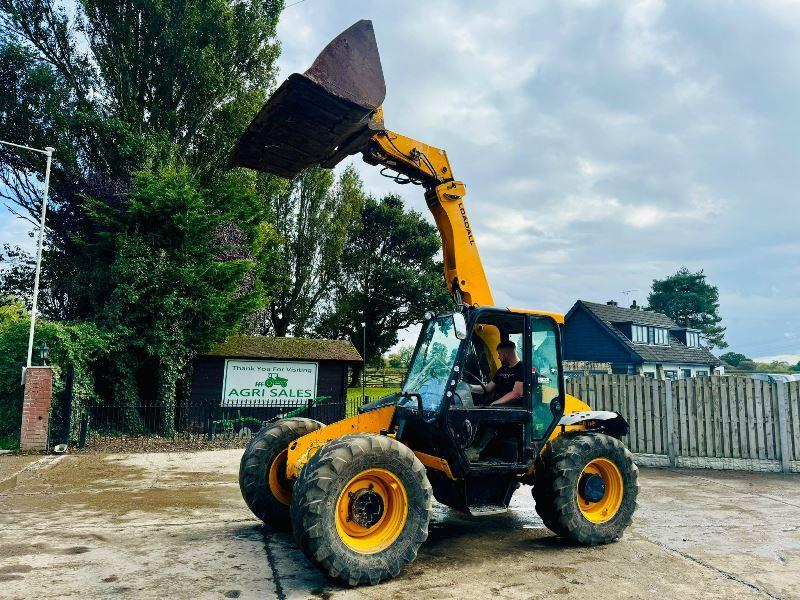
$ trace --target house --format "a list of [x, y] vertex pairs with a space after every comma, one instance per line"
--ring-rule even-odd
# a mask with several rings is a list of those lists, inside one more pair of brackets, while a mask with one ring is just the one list
[[677, 379], [723, 373], [722, 362], [700, 344], [700, 332], [696, 329], [681, 327], [664, 314], [641, 310], [634, 301], [630, 308], [620, 307], [614, 300], [604, 304], [578, 300], [566, 315], [563, 332], [564, 360], [604, 362], [611, 363], [613, 374], [636, 374], [659, 379]]

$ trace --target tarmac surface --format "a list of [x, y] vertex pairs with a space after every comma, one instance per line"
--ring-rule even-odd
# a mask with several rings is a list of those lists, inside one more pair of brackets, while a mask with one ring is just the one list
[[528, 486], [519, 489], [505, 515], [472, 518], [437, 504], [428, 539], [416, 560], [395, 579], [373, 587], [347, 588], [327, 579], [306, 561], [289, 534], [269, 532], [250, 514], [239, 494], [237, 472], [241, 449], [204, 452], [112, 455], [91, 454], [41, 458], [0, 456], [0, 597], [6, 599], [75, 598], [326, 598], [552, 598], [800, 598], [800, 476], [707, 471], [641, 469], [639, 506], [634, 523], [620, 542], [599, 548], [573, 547], [550, 534], [536, 515]]

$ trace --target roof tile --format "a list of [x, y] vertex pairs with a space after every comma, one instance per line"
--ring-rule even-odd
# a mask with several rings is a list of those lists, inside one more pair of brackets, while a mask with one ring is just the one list
[[631, 349], [646, 362], [669, 362], [718, 365], [722, 363], [705, 347], [696, 348], [687, 347], [673, 335], [669, 334], [669, 346], [658, 346], [634, 343], [625, 335], [615, 327], [614, 323], [631, 322], [635, 324], [662, 327], [670, 329], [679, 328], [677, 324], [667, 316], [661, 313], [653, 312], [579, 300], [578, 302], [600, 319], [621, 342]]
[[354, 346], [350, 341], [342, 340], [314, 339], [258, 336], [232, 336], [222, 343], [215, 346], [204, 355], [209, 356], [280, 359], [287, 360], [328, 360], [352, 362], [361, 362], [362, 358]]

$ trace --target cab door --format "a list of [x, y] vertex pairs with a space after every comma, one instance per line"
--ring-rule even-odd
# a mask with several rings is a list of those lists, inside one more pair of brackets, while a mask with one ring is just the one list
[[560, 326], [551, 317], [529, 315], [527, 327], [527, 357], [530, 370], [527, 388], [531, 409], [531, 441], [535, 446], [544, 441], [555, 424], [563, 414], [564, 404], [563, 375], [561, 357]]

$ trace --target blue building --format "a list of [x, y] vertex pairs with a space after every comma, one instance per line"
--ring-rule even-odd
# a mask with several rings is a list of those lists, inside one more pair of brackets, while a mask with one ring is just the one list
[[565, 360], [605, 362], [611, 363], [613, 373], [637, 375], [661, 379], [676, 379], [709, 375], [723, 372], [722, 362], [701, 345], [700, 332], [696, 329], [681, 327], [664, 314], [642, 310], [634, 302], [630, 308], [620, 307], [614, 300], [604, 304], [578, 300], [566, 315], [563, 338]]

